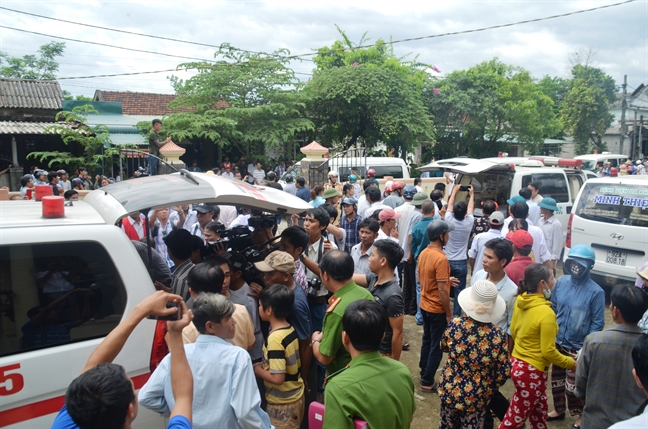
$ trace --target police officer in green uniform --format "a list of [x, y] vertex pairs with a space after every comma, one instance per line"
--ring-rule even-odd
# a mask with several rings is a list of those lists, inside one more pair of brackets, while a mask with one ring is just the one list
[[326, 253], [322, 258], [319, 264], [322, 283], [333, 296], [328, 300], [329, 304], [323, 322], [323, 331], [312, 333], [312, 343], [313, 355], [321, 364], [325, 366], [328, 374], [334, 373], [345, 367], [352, 360], [349, 353], [342, 345], [342, 319], [345, 309], [353, 302], [359, 300], [374, 300], [370, 292], [356, 284], [352, 280], [354, 264], [352, 257], [348, 253], [337, 250], [333, 250]]
[[[414, 383], [409, 369], [402, 363], [381, 355], [379, 349], [388, 321], [387, 313], [380, 303], [358, 300], [347, 306], [342, 319], [343, 332], [341, 338], [344, 347], [352, 358], [351, 362], [336, 374], [329, 376], [325, 392], [325, 401], [324, 428], [354, 429], [353, 419], [365, 420], [370, 428], [393, 428], [398, 429], [409, 428], [417, 405], [414, 396]], [[379, 394], [366, 394], [373, 391]]]
[[159, 133], [162, 127], [162, 122], [158, 119], [154, 119], [152, 122], [152, 128], [149, 134], [149, 154], [155, 156], [148, 156], [148, 175], [152, 176], [157, 174], [158, 165], [159, 149], [165, 144], [172, 140], [169, 137], [163, 142], [160, 141]]

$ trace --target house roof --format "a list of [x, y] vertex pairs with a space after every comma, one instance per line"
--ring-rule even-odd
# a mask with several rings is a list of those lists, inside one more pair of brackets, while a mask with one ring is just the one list
[[0, 107], [9, 108], [22, 108], [43, 109], [62, 110], [62, 105], [63, 94], [58, 82], [51, 80], [42, 80], [10, 79], [2, 78], [0, 81]]
[[141, 115], [161, 117], [167, 114], [188, 110], [189, 109], [179, 110], [168, 109], [168, 105], [178, 97], [174, 94], [161, 94], [133, 92], [124, 92], [96, 90], [93, 101], [122, 102], [122, 113], [125, 115]]
[[[21, 134], [45, 134], [48, 128], [56, 125], [61, 126], [66, 126], [66, 123], [46, 122], [29, 122], [7, 121], [0, 121], [0, 134], [12, 134], [16, 135]], [[54, 131], [49, 131], [50, 135], [54, 133]]]

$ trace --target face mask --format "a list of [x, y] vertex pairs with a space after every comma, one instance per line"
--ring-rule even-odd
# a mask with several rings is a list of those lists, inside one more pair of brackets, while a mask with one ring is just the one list
[[550, 300], [552, 293], [551, 289], [543, 289], [543, 295], [546, 300]]
[[576, 278], [580, 278], [581, 273], [586, 269], [577, 263], [571, 263], [570, 266], [569, 270], [571, 275]]

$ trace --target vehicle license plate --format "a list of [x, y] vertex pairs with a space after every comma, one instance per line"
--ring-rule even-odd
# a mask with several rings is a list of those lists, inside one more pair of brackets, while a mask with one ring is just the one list
[[627, 252], [622, 252], [614, 250], [608, 250], [607, 253], [606, 262], [612, 264], [623, 266], [626, 266], [627, 256]]

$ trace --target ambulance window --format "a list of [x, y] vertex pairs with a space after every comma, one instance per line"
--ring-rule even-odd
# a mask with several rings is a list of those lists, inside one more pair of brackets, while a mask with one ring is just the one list
[[102, 246], [93, 242], [68, 242], [64, 243], [0, 246], [0, 357], [32, 350], [40, 349], [104, 337], [120, 322], [126, 303], [126, 292], [121, 279], [110, 257]]
[[536, 173], [534, 174], [522, 176], [522, 187], [527, 187], [530, 182], [539, 182], [541, 186], [540, 193], [543, 197], [549, 197], [553, 198], [558, 202], [569, 202], [570, 199], [567, 181], [564, 174], [556, 173]]

